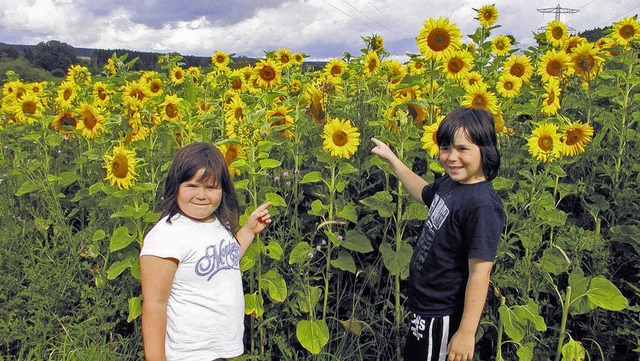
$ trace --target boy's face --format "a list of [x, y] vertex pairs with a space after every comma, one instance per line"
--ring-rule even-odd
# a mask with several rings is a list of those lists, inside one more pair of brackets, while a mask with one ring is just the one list
[[464, 129], [460, 128], [455, 133], [453, 144], [448, 146], [439, 148], [439, 156], [440, 162], [443, 167], [452, 180], [456, 181], [462, 184], [468, 184], [477, 183], [485, 180], [486, 178], [483, 173], [482, 168], [482, 159], [480, 149], [478, 146], [469, 140]]
[[178, 189], [177, 202], [182, 213], [186, 216], [194, 220], [202, 222], [211, 222], [215, 220], [214, 212], [220, 205], [222, 198], [222, 190], [219, 185], [216, 187], [211, 179], [204, 182], [198, 182], [205, 169], [200, 169], [193, 178], [180, 184]]

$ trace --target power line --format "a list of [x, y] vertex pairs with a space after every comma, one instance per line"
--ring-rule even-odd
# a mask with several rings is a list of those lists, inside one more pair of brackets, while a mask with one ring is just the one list
[[413, 33], [402, 26], [388, 16], [372, 3], [369, 1], [368, 3], [376, 10], [381, 14], [387, 19], [389, 20], [398, 27], [404, 31], [408, 34], [412, 36], [414, 35]]
[[343, 2], [370, 20], [376, 24], [384, 28], [397, 35], [397, 37], [402, 37], [402, 35], [380, 23], [370, 17], [361, 11], [345, 0], [343, 0]]
[[607, 25], [611, 23], [614, 20], [624, 15], [625, 15], [638, 8], [640, 8], [640, 5], [638, 5], [621, 14], [617, 15], [612, 18], [597, 25], [597, 26], [607, 24]]
[[370, 28], [375, 31], [379, 30], [375, 28], [374, 28], [368, 24], [365, 23], [352, 16], [349, 14], [338, 8], [332, 4], [328, 3], [326, 0], [322, 0], [323, 2], [337, 10], [350, 18], [360, 23], [361, 24], [366, 26]]

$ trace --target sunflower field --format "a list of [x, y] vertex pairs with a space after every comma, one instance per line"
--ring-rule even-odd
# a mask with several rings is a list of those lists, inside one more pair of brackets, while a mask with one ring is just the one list
[[155, 71], [132, 71], [136, 59], [114, 53], [99, 74], [79, 65], [71, 66], [62, 82], [25, 82], [9, 71], [3, 79], [0, 115], [0, 360], [142, 360], [140, 321], [141, 307], [138, 255], [144, 235], [158, 219], [165, 174], [176, 149], [195, 141], [213, 142], [225, 156], [246, 215], [268, 199], [274, 223], [258, 236], [242, 260], [246, 311], [245, 354], [237, 360], [397, 360], [409, 326], [403, 306], [410, 256], [428, 209], [413, 202], [387, 165], [371, 154], [373, 136], [390, 144], [398, 156], [429, 182], [442, 175], [434, 139], [440, 119], [457, 106], [484, 108], [493, 114], [502, 158], [501, 174], [492, 182], [504, 205], [507, 218], [477, 339], [476, 360], [637, 360], [640, 350], [640, 133], [640, 24], [636, 16], [619, 20], [596, 42], [569, 33], [566, 24], [555, 20], [536, 36], [539, 45], [521, 49], [513, 36], [492, 35], [500, 27], [495, 6], [477, 8], [478, 30], [464, 38], [457, 25], [444, 18], [428, 19], [416, 37], [419, 54], [409, 54], [406, 63], [390, 58], [379, 35], [364, 38], [361, 53], [330, 59], [323, 68], [306, 67], [303, 54], [284, 49], [270, 51], [251, 65], [237, 66], [225, 51], [215, 51], [207, 68], [185, 67], [179, 54], [161, 55]]

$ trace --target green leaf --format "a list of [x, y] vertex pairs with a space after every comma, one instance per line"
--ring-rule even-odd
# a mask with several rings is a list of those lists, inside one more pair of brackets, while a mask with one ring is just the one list
[[538, 304], [532, 299], [529, 299], [526, 305], [520, 306], [515, 306], [522, 310], [522, 314], [526, 319], [532, 323], [537, 331], [543, 332], [547, 330], [547, 327], [543, 317], [540, 316]]
[[30, 193], [42, 188], [42, 183], [35, 180], [28, 180], [21, 185], [15, 194], [17, 196], [22, 196], [22, 195]]
[[585, 360], [586, 354], [585, 350], [581, 343], [572, 339], [570, 339], [567, 343], [563, 345], [561, 350], [562, 356], [562, 360], [573, 361], [581, 361]]
[[350, 272], [354, 274], [356, 273], [356, 266], [352, 256], [348, 252], [344, 251], [340, 251], [338, 257], [330, 262], [332, 266], [337, 268], [341, 270]]
[[375, 194], [364, 199], [360, 201], [363, 204], [369, 208], [378, 212], [381, 217], [390, 217], [394, 214], [395, 208], [395, 204], [391, 195], [388, 191], [380, 191]]
[[317, 171], [313, 171], [304, 175], [303, 179], [299, 182], [300, 184], [313, 183], [318, 182], [323, 180], [321, 172]]
[[379, 249], [383, 258], [383, 262], [386, 268], [390, 271], [391, 275], [400, 275], [401, 279], [406, 279], [409, 274], [409, 265], [413, 251], [412, 247], [408, 244], [403, 242], [400, 248], [397, 252], [393, 249], [389, 243], [385, 242], [381, 244]]
[[244, 294], [245, 302], [245, 314], [250, 315], [255, 318], [261, 317], [264, 313], [264, 301], [261, 295], [260, 295], [255, 292], [252, 294]]
[[248, 190], [249, 179], [243, 179], [242, 180], [234, 181], [233, 185], [236, 190], [242, 189], [243, 190]]
[[256, 264], [259, 257], [261, 253], [261, 245], [257, 242], [252, 242], [251, 244], [240, 261], [240, 267], [241, 273], [250, 269]]
[[282, 162], [280, 160], [270, 159], [263, 159], [259, 161], [259, 164], [262, 169], [268, 169], [275, 168], [280, 166]]
[[79, 174], [75, 171], [67, 171], [69, 172], [64, 172], [60, 174], [59, 185], [62, 187], [66, 187], [78, 180], [80, 178]]
[[418, 220], [425, 221], [428, 217], [428, 208], [421, 204], [417, 202], [410, 202], [405, 209], [402, 215], [402, 220]]
[[588, 299], [594, 304], [604, 309], [612, 311], [620, 311], [628, 307], [628, 301], [614, 284], [608, 280], [603, 276], [597, 276], [593, 278], [592, 277], [587, 294]]
[[287, 205], [285, 201], [279, 194], [275, 193], [266, 193], [265, 196], [266, 201], [270, 201], [272, 206], [277, 207], [281, 206], [286, 207]]
[[113, 280], [132, 265], [131, 261], [131, 257], [126, 259], [113, 263], [109, 268], [107, 272], [107, 277], [109, 280]]
[[283, 249], [279, 243], [275, 241], [270, 241], [265, 247], [263, 251], [265, 255], [272, 259], [276, 260], [280, 260], [281, 259], [284, 252]]
[[352, 203], [348, 203], [339, 211], [336, 214], [337, 217], [346, 219], [356, 224], [358, 219], [357, 214], [357, 210], [354, 204]]
[[516, 353], [519, 361], [532, 361], [533, 359], [534, 344], [533, 342], [529, 342], [523, 345], [520, 345]]
[[324, 216], [327, 212], [328, 207], [321, 202], [320, 200], [316, 199], [311, 204], [311, 209], [308, 213], [312, 215], [315, 215], [320, 217], [324, 217]]
[[106, 232], [103, 230], [96, 230], [93, 235], [92, 239], [93, 241], [97, 241], [105, 238], [106, 236]]
[[358, 169], [349, 163], [345, 162], [341, 162], [338, 166], [338, 170], [339, 174], [344, 174], [344, 175], [348, 174], [357, 173], [360, 171]]
[[360, 253], [368, 253], [374, 250], [370, 241], [367, 237], [355, 230], [349, 230], [346, 234], [344, 240], [341, 245], [346, 249]]
[[500, 320], [503, 325], [505, 333], [514, 341], [519, 342], [523, 339], [526, 331], [526, 319], [521, 311], [519, 313], [517, 308], [510, 308], [504, 305], [501, 305], [498, 310], [500, 316]]
[[492, 184], [494, 188], [496, 191], [503, 190], [512, 190], [516, 182], [514, 180], [498, 176], [494, 180], [493, 178]]
[[544, 249], [543, 255], [540, 259], [540, 264], [544, 270], [554, 275], [558, 275], [568, 270], [569, 264], [564, 256], [560, 250], [554, 247]]
[[268, 272], [262, 275], [262, 279], [267, 285], [268, 296], [273, 302], [280, 303], [284, 302], [288, 294], [286, 281], [284, 279], [276, 270], [269, 270]]
[[310, 313], [315, 307], [318, 303], [322, 295], [322, 289], [318, 286], [305, 286], [306, 292], [301, 291], [297, 291], [296, 294], [297, 294], [296, 298], [298, 306], [301, 312], [306, 313]]
[[301, 345], [306, 349], [313, 354], [318, 354], [327, 343], [329, 339], [329, 330], [325, 320], [301, 320], [296, 326], [296, 336]]
[[312, 251], [311, 247], [308, 242], [304, 241], [297, 243], [289, 254], [289, 264], [292, 265], [304, 261], [308, 260], [308, 254]]
[[122, 249], [126, 247], [134, 240], [134, 236], [129, 234], [127, 226], [119, 226], [113, 233], [110, 239], [110, 251], [113, 252]]
[[142, 297], [138, 296], [137, 297], [133, 297], [128, 300], [128, 306], [129, 312], [127, 320], [127, 322], [130, 322], [138, 318], [142, 313], [142, 307], [141, 298]]

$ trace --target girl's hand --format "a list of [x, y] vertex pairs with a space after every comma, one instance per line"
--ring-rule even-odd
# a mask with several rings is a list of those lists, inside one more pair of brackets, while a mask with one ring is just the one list
[[376, 145], [371, 151], [371, 152], [379, 157], [383, 160], [389, 163], [395, 158], [397, 158], [393, 152], [389, 147], [388, 145], [381, 141], [375, 138], [371, 138], [371, 141]]
[[259, 233], [267, 227], [272, 221], [269, 212], [268, 208], [271, 204], [271, 202], [265, 202], [252, 212], [247, 221], [245, 225], [247, 227], [255, 234]]

